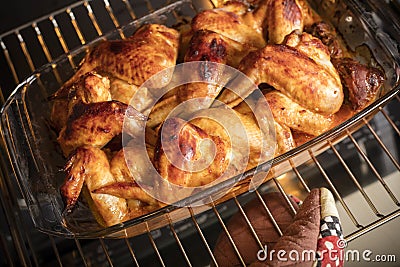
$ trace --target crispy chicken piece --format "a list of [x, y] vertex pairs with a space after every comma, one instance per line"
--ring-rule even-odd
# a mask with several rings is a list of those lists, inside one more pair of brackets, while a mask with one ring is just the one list
[[296, 147], [296, 143], [291, 130], [288, 126], [278, 123], [280, 122], [274, 121], [275, 131], [275, 136], [277, 144], [277, 148], [275, 152], [275, 156], [281, 155], [282, 154]]
[[[163, 178], [176, 185], [187, 187], [195, 187], [205, 185], [212, 182], [223, 174], [229, 164], [231, 148], [229, 144], [219, 136], [213, 136], [208, 134], [204, 131], [191, 123], [178, 118], [170, 118], [163, 123], [163, 130], [158, 143], [155, 149], [154, 161], [156, 169]], [[206, 140], [211, 139], [214, 145]]]
[[[156, 73], [167, 68], [175, 66], [178, 54], [179, 34], [176, 30], [159, 24], [146, 24], [140, 28], [129, 38], [122, 40], [105, 41], [101, 43], [88, 53], [79, 69], [70, 80], [66, 84], [66, 86], [86, 73], [95, 69], [102, 72], [108, 73], [114, 77], [135, 85], [139, 86]], [[169, 83], [170, 75], [167, 75], [156, 81], [151, 87], [159, 88], [164, 86]]]
[[79, 78], [80, 79], [68, 87], [64, 87], [51, 97], [54, 101], [52, 108], [50, 120], [57, 131], [60, 131], [62, 127], [66, 124], [69, 114], [75, 104], [80, 103], [93, 103], [107, 101], [111, 100], [110, 90], [110, 82], [108, 78], [102, 76], [95, 72], [89, 72]]
[[242, 58], [248, 54], [249, 50], [255, 50], [255, 48], [249, 47], [243, 44], [229, 38], [222, 34], [217, 33], [209, 30], [197, 30], [194, 34], [191, 40], [189, 48], [185, 56], [185, 62], [200, 61], [210, 61], [230, 65], [228, 66], [236, 67], [238, 66]]
[[[116, 153], [114, 157], [111, 160], [110, 165], [110, 169], [116, 181], [116, 182], [106, 185], [95, 190], [94, 193], [104, 193], [128, 199], [133, 199], [141, 201], [145, 205], [153, 206], [154, 209], [160, 207], [160, 203], [155, 199], [144, 191], [137, 183], [136, 181], [145, 179], [146, 177], [152, 173], [147, 169], [152, 167], [148, 165], [144, 159], [145, 155], [138, 154], [141, 153], [132, 142]], [[152, 148], [147, 149], [150, 153], [149, 158], [153, 160], [152, 152]]]
[[101, 216], [106, 226], [115, 225], [113, 224], [119, 223], [124, 219], [128, 211], [127, 204], [125, 199], [107, 194], [95, 193], [91, 193], [95, 190], [116, 181], [111, 173], [108, 159], [103, 151], [93, 146], [81, 146], [75, 150], [69, 159], [64, 170], [68, 173], [66, 179], [60, 190], [66, 202], [66, 210], [68, 211], [73, 208], [81, 192], [84, 182], [90, 192], [90, 196], [93, 201], [95, 209]]
[[333, 126], [332, 115], [324, 115], [313, 112], [301, 106], [295, 102], [285, 95], [278, 91], [273, 91], [266, 94], [265, 93], [265, 97], [275, 120], [280, 124], [302, 132], [307, 133], [311, 135], [317, 136], [327, 131]]
[[208, 108], [222, 89], [224, 85], [221, 79], [224, 69], [223, 65], [208, 64], [207, 61], [223, 64], [228, 64], [228, 57], [232, 57], [236, 52], [235, 48], [230, 46], [232, 42], [235, 45], [234, 41], [228, 39], [217, 33], [206, 30], [197, 30], [194, 34], [191, 40], [186, 54], [184, 60], [185, 62], [204, 61], [204, 64], [198, 66], [199, 68], [190, 72], [192, 81], [208, 81], [208, 83], [204, 82], [194, 82], [181, 86], [178, 90], [178, 101], [183, 102], [192, 99], [196, 99], [196, 101], [191, 102], [187, 102], [187, 107], [185, 111], [188, 115], [198, 110], [204, 108]]
[[349, 58], [337, 58], [333, 61], [339, 73], [344, 86], [347, 91], [349, 100], [354, 110], [359, 111], [370, 104], [375, 99], [379, 92], [379, 90], [383, 83], [384, 79], [384, 75], [379, 69], [363, 65], [353, 59]]
[[[325, 114], [333, 114], [339, 110], [343, 101], [343, 93], [341, 84], [337, 78], [331, 75], [325, 66], [322, 66], [308, 56], [295, 48], [285, 45], [268, 45], [262, 49], [249, 53], [242, 61], [239, 66], [239, 70], [249, 77], [256, 85], [266, 83], [290, 97], [296, 102], [308, 109], [314, 112]], [[235, 106], [241, 102], [241, 98], [227, 89], [221, 93], [218, 99], [230, 106]], [[255, 89], [254, 86], [239, 86], [241, 97], [247, 97]]]
[[[209, 61], [228, 65], [233, 67], [237, 67], [242, 58], [250, 52], [265, 45], [265, 42], [262, 35], [262, 19], [258, 19], [260, 12], [255, 15], [247, 10], [247, 6], [242, 3], [236, 2], [230, 2], [217, 9], [207, 10], [200, 13], [193, 19], [192, 24], [193, 35], [184, 59], [185, 62], [200, 61]], [[221, 65], [209, 65], [205, 64], [199, 71], [194, 71], [193, 76], [193, 80], [205, 80], [208, 82], [193, 83], [183, 86], [178, 92], [178, 99], [182, 102], [191, 99], [196, 99], [196, 101], [190, 103], [185, 111], [188, 115], [204, 108], [208, 108], [223, 88], [226, 82], [222, 79], [225, 68]]]
[[274, 44], [278, 44], [282, 43], [286, 35], [290, 34], [293, 30], [298, 30], [302, 31], [304, 24], [301, 6], [299, 4], [297, 0], [284, 0], [278, 1], [272, 0], [268, 0], [268, 4], [266, 18], [266, 24], [268, 35], [268, 42]]
[[257, 25], [256, 29], [255, 26], [250, 24], [247, 18], [245, 20], [242, 15], [244, 15], [247, 9], [244, 5], [242, 9], [229, 9], [229, 5], [216, 9], [206, 10], [196, 15], [192, 21], [192, 27], [193, 31], [203, 30], [207, 30], [215, 32], [246, 46], [260, 48], [265, 45], [265, 41], [262, 35], [262, 25]]
[[378, 69], [373, 67], [369, 67], [362, 64], [353, 59], [349, 58], [350, 53], [342, 48], [346, 47], [341, 43], [341, 40], [333, 27], [324, 22], [319, 22], [312, 25], [306, 29], [308, 31], [313, 35], [319, 38], [328, 48], [334, 67], [338, 72], [342, 83], [348, 95], [348, 98], [354, 110], [359, 111], [373, 101], [378, 93], [384, 79], [384, 74]]
[[307, 0], [296, 0], [297, 3], [301, 9], [302, 12], [303, 22], [304, 27], [308, 27], [313, 24], [318, 22], [321, 21], [321, 17], [310, 7]]
[[128, 105], [132, 105], [135, 109], [141, 112], [145, 111], [151, 106], [154, 101], [154, 96], [149, 89], [143, 86], [141, 87], [129, 83], [123, 80], [115, 78], [111, 78], [110, 87], [110, 91], [112, 100], [116, 100]]
[[[186, 114], [191, 114], [196, 111], [204, 108], [208, 108], [223, 88], [226, 82], [224, 78], [225, 64], [236, 67], [240, 61], [249, 51], [244, 45], [224, 36], [221, 34], [206, 30], [197, 30], [194, 34], [191, 40], [189, 47], [185, 56], [185, 62], [204, 61], [204, 63], [198, 65], [198, 69], [194, 69], [191, 73], [191, 80], [196, 81], [208, 81], [206, 82], [193, 82], [185, 85], [180, 88], [177, 95], [180, 103], [190, 99], [196, 99], [196, 101], [190, 102], [185, 110]], [[219, 65], [211, 63], [207, 64], [208, 61], [221, 64]]]
[[[135, 178], [137, 173], [132, 174], [125, 163], [124, 151], [120, 150], [109, 162], [105, 153], [100, 149], [90, 146], [81, 146], [75, 150], [69, 159], [65, 167], [68, 176], [60, 189], [66, 203], [66, 210], [69, 211], [75, 206], [84, 184], [86, 184], [91, 200], [94, 204], [95, 212], [101, 216], [100, 223], [104, 223], [108, 226], [142, 215], [160, 208], [163, 204], [159, 202], [144, 191], [136, 182]], [[129, 156], [133, 156], [140, 161], [141, 157], [140, 158], [130, 145], [125, 152]], [[138, 161], [136, 166], [141, 165]]]
[[313, 60], [320, 66], [324, 68], [336, 81], [336, 83], [341, 84], [340, 78], [338, 72], [332, 63], [329, 51], [327, 47], [321, 42], [321, 40], [307, 33], [301, 33], [298, 31], [294, 31], [285, 37], [284, 44], [290, 46], [303, 53], [309, 57]]
[[[252, 112], [246, 113], [242, 113], [235, 111], [232, 113], [220, 108], [209, 108], [211, 109], [199, 111], [193, 115], [195, 118], [190, 120], [191, 123], [204, 131], [211, 136], [218, 136], [220, 137], [232, 146], [231, 158], [230, 163], [234, 165], [238, 173], [255, 167], [258, 163], [263, 162], [271, 158], [273, 156], [265, 153], [268, 149], [267, 145], [272, 145], [263, 134]], [[265, 149], [263, 155], [261, 149]], [[239, 129], [243, 126], [243, 130]]]
[[73, 108], [66, 124], [60, 132], [57, 141], [58, 141], [65, 156], [67, 156], [75, 149], [83, 145], [90, 145], [101, 148], [113, 138], [122, 132], [122, 127], [124, 122], [125, 114], [127, 114], [129, 121], [127, 128], [131, 134], [139, 133], [142, 131], [145, 118], [143, 115], [131, 107], [118, 101], [108, 101], [106, 102], [92, 103], [88, 104], [80, 103], [76, 104]]
[[313, 24], [307, 27], [305, 27], [305, 31], [320, 39], [322, 43], [326, 45], [329, 51], [331, 58], [338, 58], [342, 57], [344, 53], [343, 49], [344, 45], [341, 44], [337, 35], [336, 30], [332, 26], [327, 23], [321, 21], [319, 22], [313, 23]]

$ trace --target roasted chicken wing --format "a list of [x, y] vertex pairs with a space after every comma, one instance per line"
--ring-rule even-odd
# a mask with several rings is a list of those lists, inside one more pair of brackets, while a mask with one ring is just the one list
[[281, 124], [276, 121], [274, 121], [275, 131], [275, 135], [277, 146], [277, 148], [275, 152], [275, 156], [277, 156], [289, 151], [294, 148], [297, 146], [295, 145], [297, 145], [293, 136], [292, 130], [288, 126]]
[[338, 70], [343, 84], [348, 94], [348, 98], [354, 110], [359, 111], [370, 104], [374, 100], [375, 100], [383, 83], [384, 79], [384, 74], [378, 69], [373, 67], [369, 67], [359, 63], [353, 59], [349, 58], [336, 58], [333, 62]]
[[93, 201], [95, 210], [101, 217], [105, 225], [108, 226], [121, 222], [125, 217], [128, 211], [127, 203], [125, 199], [107, 194], [97, 193], [92, 193], [97, 189], [116, 181], [111, 173], [108, 159], [105, 153], [101, 150], [92, 146], [82, 146], [76, 149], [69, 159], [66, 165], [65, 170], [67, 174], [66, 180], [61, 188], [61, 192], [65, 200], [67, 210], [71, 210], [74, 206], [81, 192], [83, 185], [86, 184], [92, 201]]
[[66, 123], [72, 109], [77, 103], [93, 103], [107, 101], [111, 100], [110, 89], [110, 82], [108, 78], [102, 76], [95, 72], [89, 72], [79, 78], [80, 79], [68, 87], [64, 87], [51, 97], [54, 99], [50, 119], [57, 132], [61, 130], [61, 129]]
[[[332, 114], [338, 111], [342, 104], [344, 96], [341, 83], [339, 78], [332, 75], [328, 68], [319, 64], [306, 54], [292, 47], [285, 45], [268, 45], [262, 49], [251, 53], [243, 59], [239, 66], [239, 70], [245, 74], [256, 84], [266, 83], [287, 95], [303, 106], [314, 112], [326, 114]], [[235, 106], [243, 100], [237, 95], [226, 89], [218, 98], [230, 106]], [[242, 97], [247, 97], [255, 89], [252, 87], [244, 86], [240, 88]]]
[[203, 30], [207, 30], [215, 32], [244, 45], [250, 47], [254, 47], [261, 48], [266, 44], [262, 34], [262, 25], [256, 25], [260, 27], [255, 27], [246, 20], [243, 17], [247, 8], [243, 4], [242, 8], [229, 9], [229, 5], [216, 9], [212, 9], [201, 12], [194, 17], [191, 24], [193, 31]]
[[155, 166], [162, 177], [172, 183], [176, 185], [187, 187], [193, 187], [205, 185], [220, 177], [229, 163], [231, 148], [229, 143], [219, 136], [215, 136], [208, 134], [203, 130], [191, 123], [178, 118], [170, 118], [165, 121], [163, 125], [163, 134], [160, 134], [160, 138], [155, 150], [154, 160]]
[[[262, 20], [255, 20], [259, 16], [252, 15], [248, 15], [252, 12], [247, 12], [247, 8], [244, 4], [237, 2], [230, 2], [218, 9], [206, 10], [198, 14], [191, 23], [193, 34], [184, 58], [185, 62], [201, 61], [206, 62], [210, 61], [216, 63], [225, 64], [233, 67], [237, 67], [242, 58], [250, 52], [265, 45], [264, 39], [262, 35]], [[190, 114], [204, 108], [208, 108], [223, 88], [226, 82], [222, 78], [225, 68], [221, 65], [217, 66], [205, 63], [203, 67], [193, 73], [193, 80], [201, 80], [207, 82], [191, 83], [184, 86], [178, 91], [178, 99], [182, 102], [191, 99], [197, 100], [189, 103], [185, 113]]]
[[136, 182], [136, 178], [139, 178], [138, 172], [131, 172], [126, 163], [125, 155], [128, 155], [129, 160], [137, 160], [135, 166], [139, 168], [144, 165], [140, 163], [141, 158], [135, 151], [132, 146], [128, 146], [127, 151], [122, 150], [116, 153], [110, 163], [104, 151], [92, 146], [81, 146], [75, 150], [69, 159], [65, 167], [67, 177], [61, 188], [61, 192], [66, 203], [66, 211], [73, 209], [85, 183], [88, 190], [90, 199], [89, 202], [93, 203], [96, 213], [101, 216], [100, 221], [107, 225], [112, 225], [143, 214], [159, 208], [163, 205], [144, 191]]
[[333, 126], [333, 122], [332, 115], [324, 115], [317, 113], [311, 111], [303, 107], [294, 101], [290, 98], [278, 91], [273, 91], [265, 94], [265, 98], [267, 102], [275, 120], [280, 124], [296, 130], [302, 132], [315, 136], [317, 136], [327, 131]]
[[294, 30], [298, 30], [302, 31], [304, 24], [302, 12], [301, 8], [297, 1], [298, 0], [281, 0], [283, 1], [268, 0], [268, 4], [266, 18], [266, 23], [268, 35], [268, 42], [274, 44], [279, 44], [283, 42], [284, 38]]
[[140, 113], [131, 107], [118, 101], [108, 101], [106, 102], [92, 103], [88, 104], [80, 103], [76, 104], [73, 108], [66, 124], [59, 133], [58, 141], [65, 156], [67, 156], [77, 148], [84, 145], [90, 145], [101, 148], [117, 135], [121, 133], [126, 113], [129, 118], [129, 127], [125, 128], [133, 135], [141, 132], [144, 126], [145, 117]]
[[[99, 71], [107, 73], [114, 77], [135, 85], [139, 86], [156, 73], [167, 68], [175, 66], [178, 54], [179, 34], [176, 30], [159, 24], [146, 24], [140, 28], [129, 38], [122, 40], [115, 40], [102, 42], [87, 54], [81, 66], [71, 79], [66, 84], [67, 86], [86, 73], [95, 69]], [[166, 85], [170, 80], [169, 74], [157, 81], [157, 84], [153, 84], [154, 88], [158, 88]]]

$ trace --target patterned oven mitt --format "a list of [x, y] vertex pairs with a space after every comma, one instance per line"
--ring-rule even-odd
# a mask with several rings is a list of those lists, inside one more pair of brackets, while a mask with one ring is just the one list
[[[260, 251], [258, 246], [254, 243], [254, 236], [248, 231], [247, 226], [239, 215], [232, 217], [227, 226], [229, 231], [246, 265], [255, 266], [287, 266], [328, 267], [343, 266], [343, 251], [345, 244], [339, 218], [334, 199], [330, 191], [325, 188], [312, 189], [301, 205], [297, 206], [297, 203], [292, 203], [297, 212], [294, 217], [289, 215], [288, 206], [282, 197], [276, 197], [278, 193], [268, 194], [263, 196], [275, 219], [283, 232], [282, 237], [276, 234], [268, 216], [263, 215], [263, 208], [261, 204], [250, 203], [244, 207], [246, 213], [262, 243], [266, 246], [264, 251]], [[222, 233], [217, 242], [214, 252], [217, 261], [220, 266], [240, 266], [231, 244], [226, 241], [226, 237]], [[260, 252], [264, 257], [260, 259]]]
[[320, 191], [321, 213], [320, 232], [317, 243], [317, 256], [318, 260], [315, 266], [322, 267], [335, 267], [343, 266], [343, 261], [344, 249], [346, 246], [346, 242], [344, 239], [342, 228], [340, 222], [338, 213], [336, 208], [334, 199], [330, 191], [325, 188], [321, 188]]

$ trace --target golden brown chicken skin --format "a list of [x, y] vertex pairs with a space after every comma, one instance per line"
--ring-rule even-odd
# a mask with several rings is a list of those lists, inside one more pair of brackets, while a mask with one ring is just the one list
[[273, 0], [269, 0], [268, 3], [266, 18], [266, 23], [268, 35], [268, 42], [274, 44], [280, 44], [284, 40], [285, 36], [289, 34], [294, 30], [298, 30], [302, 31], [304, 24], [302, 12], [301, 7], [296, 0], [283, 0], [277, 1]]
[[[187, 187], [193, 187], [205, 185], [220, 177], [229, 163], [230, 146], [221, 138], [217, 136], [213, 136], [209, 135], [201, 129], [190, 123], [178, 118], [172, 118], [163, 123], [163, 127], [165, 127], [166, 135], [162, 143], [160, 138], [155, 150], [154, 161], [155, 166], [160, 175], [165, 179], [174, 184]], [[207, 167], [199, 171], [190, 166], [200, 159], [206, 162], [212, 162]], [[201, 143], [206, 139], [211, 139], [215, 146], [215, 155], [211, 147], [207, 144]], [[175, 144], [179, 144], [179, 150], [175, 149]], [[172, 152], [167, 155], [166, 151]]]
[[140, 113], [127, 105], [117, 101], [109, 101], [103, 102], [86, 104], [80, 103], [74, 106], [68, 119], [67, 123], [60, 132], [59, 136], [57, 140], [65, 156], [67, 156], [75, 149], [83, 145], [90, 145], [101, 148], [117, 135], [121, 133], [125, 116], [125, 114], [131, 114], [136, 117], [138, 121], [138, 125], [140, 124], [140, 120], [144, 120]]
[[[242, 3], [236, 1], [232, 1], [225, 4], [219, 8], [201, 12], [193, 18], [191, 25], [193, 34], [184, 58], [185, 62], [201, 61], [208, 62], [208, 61], [228, 65], [236, 68], [241, 60], [245, 56], [250, 52], [262, 47], [266, 44], [262, 34], [262, 24], [264, 15], [259, 9], [255, 13], [248, 11], [248, 7]], [[196, 99], [196, 101], [190, 103], [185, 111], [189, 115], [194, 112], [211, 106], [215, 98], [223, 88], [226, 82], [222, 79], [225, 68], [221, 65], [204, 64], [200, 71], [207, 69], [204, 73], [194, 72], [192, 80], [201, 80], [206, 82], [193, 83], [182, 86], [178, 93], [178, 99], [182, 102], [191, 99]]]
[[54, 102], [52, 108], [50, 120], [51, 120], [52, 124], [57, 132], [66, 124], [69, 114], [75, 104], [80, 103], [91, 103], [107, 101], [111, 100], [110, 89], [110, 82], [108, 78], [102, 76], [95, 72], [89, 72], [79, 78], [80, 79], [68, 87], [64, 87], [54, 94], [51, 98]]
[[325, 69], [330, 75], [332, 79], [335, 79], [337, 84], [341, 84], [339, 74], [337, 70], [331, 61], [330, 53], [327, 46], [323, 44], [321, 40], [315, 37], [310, 34], [304, 32], [302, 33], [298, 31], [294, 31], [286, 36], [283, 44], [287, 45], [294, 48], [300, 52], [304, 54], [313, 60], [321, 67]]
[[106, 226], [115, 225], [113, 224], [119, 223], [124, 219], [128, 211], [127, 203], [125, 199], [107, 194], [97, 193], [91, 193], [95, 190], [116, 181], [110, 171], [110, 167], [108, 159], [105, 153], [101, 150], [92, 146], [82, 146], [76, 149], [69, 159], [66, 165], [65, 170], [67, 174], [66, 180], [61, 188], [61, 192], [66, 203], [66, 209], [69, 210], [73, 208], [81, 192], [84, 183], [86, 184], [95, 208], [96, 212], [100, 214]]
[[65, 166], [67, 176], [60, 190], [66, 204], [66, 210], [69, 211], [73, 209], [80, 195], [85, 184], [88, 190], [90, 199], [88, 203], [93, 203], [94, 212], [102, 217], [97, 220], [102, 224], [109, 226], [141, 215], [160, 208], [163, 204], [159, 202], [148, 194], [136, 183], [135, 179], [125, 163], [124, 150], [120, 151], [109, 161], [104, 151], [98, 148], [91, 146], [81, 146], [74, 151]]
[[369, 67], [362, 64], [353, 59], [349, 58], [337, 58], [333, 60], [334, 64], [339, 72], [342, 82], [346, 90], [347, 90], [349, 102], [350, 102], [352, 107], [355, 111], [359, 111], [367, 106], [374, 100], [375, 100], [383, 83], [384, 79], [384, 75], [382, 71], [378, 69], [373, 67]]
[[[344, 97], [341, 85], [337, 78], [332, 76], [324, 67], [318, 64], [305, 54], [291, 47], [284, 45], [269, 45], [255, 52], [252, 52], [242, 60], [239, 69], [246, 75], [256, 84], [266, 83], [290, 97], [296, 102], [314, 112], [325, 114], [331, 114], [336, 112], [340, 109]], [[231, 106], [235, 106], [243, 100], [232, 92], [225, 90], [219, 97], [220, 100]], [[255, 88], [250, 88], [242, 87], [241, 90], [242, 97], [247, 97]]]
[[[103, 193], [112, 195], [127, 199], [133, 199], [141, 201], [142, 205], [153, 206], [154, 209], [160, 207], [160, 203], [154, 198], [145, 192], [137, 183], [138, 180], [143, 180], [144, 178], [148, 178], [146, 174], [150, 175], [150, 172], [146, 169], [149, 168], [143, 158], [147, 155], [141, 155], [139, 150], [133, 145], [128, 145], [116, 153], [110, 162], [110, 170], [115, 180], [115, 182], [106, 185], [95, 190], [94, 193]], [[150, 160], [153, 160], [152, 151], [154, 149], [150, 148], [146, 149], [150, 152], [148, 156]], [[143, 182], [140, 186], [144, 186]], [[148, 185], [149, 189], [152, 185]]]
[[[129, 38], [122, 40], [105, 41], [101, 43], [88, 53], [79, 69], [67, 84], [67, 85], [86, 73], [95, 69], [101, 72], [104, 72], [132, 84], [140, 86], [153, 75], [158, 72], [167, 68], [175, 66], [178, 54], [179, 38], [179, 32], [166, 26], [157, 24], [146, 24], [140, 28]], [[162, 77], [154, 87], [158, 88], [167, 84], [170, 77]]]
[[[223, 88], [226, 81], [223, 80], [225, 67], [224, 65], [237, 66], [242, 58], [248, 53], [248, 50], [241, 44], [218, 33], [206, 30], [197, 30], [194, 34], [190, 42], [190, 44], [184, 59], [187, 62], [191, 62], [200, 61], [204, 62], [191, 72], [190, 80], [197, 81], [206, 81], [204, 82], [193, 82], [180, 87], [177, 94], [179, 102], [181, 102], [191, 99], [196, 99], [196, 102], [190, 102], [185, 112], [190, 114], [200, 109], [209, 107]], [[213, 64], [214, 63], [222, 64], [221, 65]], [[206, 62], [214, 62], [209, 64]]]
[[281, 125], [285, 125], [290, 128], [302, 132], [315, 136], [317, 136], [325, 132], [330, 129], [333, 125], [332, 119], [332, 115], [324, 115], [317, 113], [311, 111], [301, 106], [295, 102], [285, 95], [278, 91], [273, 91], [265, 94], [265, 98], [267, 102], [275, 120]]
[[294, 148], [295, 148], [297, 144], [296, 143], [293, 134], [291, 130], [288, 126], [281, 124], [276, 121], [274, 121], [275, 131], [275, 135], [277, 146], [275, 153], [275, 157], [289, 151]]
[[193, 18], [192, 23], [192, 27], [193, 31], [203, 30], [207, 30], [215, 32], [220, 34], [237, 42], [250, 47], [255, 47], [260, 48], [265, 45], [265, 41], [263, 37], [261, 28], [256, 30], [249, 22], [245, 21], [241, 15], [240, 11], [239, 14], [221, 8], [217, 9], [206, 10], [200, 13]]
[[[254, 116], [253, 112], [245, 113], [241, 113], [235, 110], [229, 115], [224, 109], [214, 108], [207, 110], [203, 110], [194, 114], [195, 118], [190, 120], [191, 123], [204, 131], [208, 134], [214, 136], [218, 136], [223, 139], [226, 143], [231, 144], [232, 148], [230, 163], [240, 172], [255, 167], [257, 164], [266, 160], [266, 158], [261, 154], [262, 150], [266, 145], [267, 140], [265, 140]], [[215, 114], [219, 114], [216, 116], [209, 116], [210, 111]], [[242, 126], [244, 131], [238, 130]]]
[[233, 55], [234, 51], [227, 51], [234, 49], [229, 47], [229, 44], [223, 36], [217, 33], [205, 30], [200, 30], [195, 32], [192, 38], [187, 52], [184, 58], [185, 62], [205, 61], [203, 68], [194, 69], [191, 73], [191, 80], [196, 81], [204, 80], [210, 82], [192, 82], [181, 87], [178, 91], [178, 100], [182, 102], [189, 99], [204, 98], [200, 103], [200, 100], [190, 107], [188, 112], [192, 112], [199, 108], [205, 108], [209, 107], [214, 99], [219, 93], [223, 86], [219, 80], [223, 72], [223, 65], [219, 66], [205, 63], [209, 61], [222, 64], [227, 64], [229, 55]]

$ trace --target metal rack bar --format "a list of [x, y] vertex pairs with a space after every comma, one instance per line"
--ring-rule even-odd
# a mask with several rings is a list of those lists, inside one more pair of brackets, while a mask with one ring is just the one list
[[345, 237], [346, 241], [349, 242], [365, 234], [390, 221], [399, 217], [400, 215], [400, 210], [397, 210], [388, 215], [384, 216], [379, 220], [375, 221], [370, 224], [360, 228], [359, 230], [353, 232]]
[[255, 192], [257, 196], [268, 215], [275, 228], [280, 236], [284, 235], [283, 234], [283, 233], [275, 219], [270, 210], [267, 206], [264, 200], [261, 195], [258, 191], [259, 190], [255, 190]]
[[59, 266], [63, 266], [60, 255], [55, 242], [53, 237], [49, 235], [49, 239], [51, 243], [51, 245], [56, 256], [56, 259]]
[[[54, 16], [50, 16], [49, 19], [53, 25], [54, 30], [63, 49], [64, 53], [66, 53], [66, 54], [70, 51], [66, 42], [64, 38], [56, 20]], [[72, 59], [71, 55], [66, 56], [68, 57], [70, 64], [73, 68], [76, 68], [76, 66]]]
[[361, 193], [364, 198], [370, 207], [373, 211], [378, 217], [382, 217], [383, 216], [377, 209], [368, 195], [362, 187], [356, 178], [353, 173], [343, 159], [337, 150], [334, 146], [330, 141], [328, 141], [330, 148], [331, 148], [335, 155], [339, 160], [342, 165], [345, 169], [351, 179]]
[[71, 20], [72, 26], [73, 24], [74, 29], [77, 34], [80, 41], [83, 46], [86, 42], [81, 30], [80, 29], [80, 28], [74, 14], [71, 9], [72, 8], [68, 8], [66, 11], [66, 12], [69, 16]]
[[[108, 0], [103, 0], [106, 9], [110, 17], [114, 24], [117, 29], [121, 26], [120, 25], [115, 15], [114, 16], [114, 12]], [[122, 39], [125, 39], [126, 37], [122, 31], [119, 31], [120, 35]]]
[[376, 142], [377, 140], [379, 144], [390, 159], [396, 168], [400, 171], [400, 165], [397, 161], [384, 143], [373, 128], [372, 127], [369, 122], [365, 119], [363, 119], [365, 123], [365, 124], [368, 128], [375, 138]]
[[112, 261], [111, 260], [110, 256], [108, 252], [108, 250], [102, 238], [99, 238], [99, 241], [106, 257], [108, 264], [112, 267], [113, 265]]
[[[36, 22], [33, 22], [32, 24], [32, 28], [34, 29], [38, 40], [45, 55], [47, 61], [50, 62], [53, 60], [52, 56], [40, 30]], [[60, 75], [55, 67], [55, 65], [53, 65], [53, 72], [55, 76], [58, 83], [61, 84], [62, 82]]]
[[131, 5], [128, 0], [121, 0], [124, 2], [127, 9], [130, 15], [130, 16], [132, 19], [136, 19], [137, 17]]
[[308, 193], [311, 191], [304, 179], [293, 162], [293, 160], [291, 159], [289, 159], [289, 162], [293, 171], [296, 175], [297, 178], [300, 182], [304, 188]]
[[150, 242], [158, 258], [158, 261], [159, 259], [161, 265], [165, 267], [166, 266], [161, 255], [153, 238], [147, 224], [146, 223], [147, 229], [147, 233], [146, 231], [149, 241], [150, 239]]
[[212, 251], [209, 244], [205, 238], [205, 237], [196, 219], [192, 208], [190, 207], [188, 207], [188, 209], [190, 213], [192, 221], [193, 222], [198, 233], [209, 254], [212, 262], [215, 266], [218, 266], [218, 264]]
[[153, 12], [154, 10], [154, 9], [150, 1], [149, 0], [145, 0], [146, 5], [148, 10], [150, 11], [148, 12]]
[[24, 55], [32, 72], [36, 69], [33, 62], [28, 50], [25, 42], [22, 36], [19, 31], [16, 31], [15, 34], [17, 37]]
[[318, 160], [317, 159], [311, 150], [309, 150], [309, 153], [311, 157], [318, 169], [321, 173], [324, 179], [325, 179], [329, 186], [331, 190], [334, 195], [339, 201], [352, 221], [356, 227], [361, 227], [361, 224], [359, 224], [353, 213], [352, 213], [347, 205], [335, 187]]
[[273, 180], [279, 191], [280, 191], [286, 202], [289, 206], [293, 214], [295, 215], [297, 212], [292, 203], [289, 199], [288, 195], [285, 191], [283, 187], [280, 183], [276, 177], [274, 177]]
[[85, 267], [89, 266], [88, 265], [88, 264], [85, 258], [85, 255], [80, 244], [79, 240], [75, 238], [74, 240], [80, 256], [82, 260]]
[[94, 27], [99, 37], [100, 36], [103, 34], [101, 29], [96, 18], [95, 14], [94, 14], [92, 9], [89, 3], [90, 2], [85, 1], [84, 5], [86, 8], [88, 12], [88, 15], [91, 20], [92, 24]]
[[237, 247], [237, 246], [227, 228], [224, 222], [215, 206], [213, 202], [212, 204], [212, 209], [214, 212], [219, 222], [228, 238], [239, 260], [242, 265], [242, 266], [246, 266], [246, 265]]
[[352, 142], [356, 148], [358, 152], [362, 157], [369, 167], [373, 172], [377, 178], [379, 182], [380, 182], [387, 192], [396, 205], [399, 205], [399, 202], [394, 194], [390, 188], [378, 172], [375, 167], [371, 162], [367, 156], [361, 148], [353, 136], [347, 130], [347, 134], [349, 138]]
[[382, 107], [379, 107], [380, 112], [382, 113], [391, 126], [392, 126], [393, 130], [395, 130], [400, 137], [400, 128], [399, 130], [393, 121], [385, 111]]
[[[19, 81], [13, 61], [11, 60], [9, 50], [8, 51], [7, 47], [1, 38], [0, 39], [0, 43], [4, 54], [9, 67], [12, 73], [13, 78], [15, 83], [18, 84]], [[4, 97], [3, 99], [3, 104], [4, 102]]]
[[136, 266], [139, 267], [139, 264], [136, 257], [132, 247], [130, 243], [128, 238], [126, 238], [124, 239], [129, 251], [132, 258]]
[[188, 266], [192, 266], [192, 265], [184, 248], [173, 226], [172, 221], [169, 215], [167, 215], [170, 230], [173, 235], [173, 236], [179, 247], [185, 260], [188, 265]]
[[254, 226], [253, 228], [252, 224], [244, 211], [241, 205], [236, 197], [233, 198], [233, 199], [241, 214], [245, 220], [253, 236], [257, 243], [260, 248], [260, 249], [264, 249], [264, 247], [257, 234], [255, 231]]

